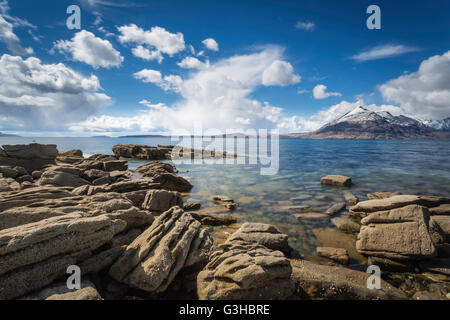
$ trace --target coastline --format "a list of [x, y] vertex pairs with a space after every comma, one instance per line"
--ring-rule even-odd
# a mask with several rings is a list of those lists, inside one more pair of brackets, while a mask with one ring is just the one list
[[[121, 299], [134, 290], [141, 290], [137, 297], [147, 299], [183, 296], [192, 299], [254, 299], [262, 296], [266, 299], [336, 299], [344, 297], [351, 299], [414, 299], [418, 297], [447, 298], [428, 288], [432, 285], [448, 288], [448, 223], [450, 199], [441, 197], [403, 195], [396, 193], [370, 193], [367, 201], [352, 194], [350, 178], [339, 176], [323, 177], [320, 182], [342, 197], [340, 201], [326, 207], [301, 198], [295, 199], [299, 204], [292, 202], [280, 203], [279, 211], [301, 221], [329, 221], [333, 228], [318, 228], [314, 235], [322, 242], [315, 255], [292, 247], [292, 236], [284, 233], [283, 226], [268, 224], [264, 221], [247, 222], [244, 217], [234, 214], [253, 200], [230, 198], [226, 195], [214, 195], [206, 206], [191, 199], [192, 184], [172, 165], [154, 159], [132, 171], [128, 170], [128, 161], [116, 155], [95, 155], [85, 158], [80, 150], [57, 152], [56, 145], [8, 146], [2, 154], [2, 199], [0, 203], [0, 233], [4, 239], [14, 239], [20, 234], [27, 234], [34, 241], [19, 243], [1, 255], [0, 261], [12, 261], [11, 265], [0, 269], [0, 284], [8, 290], [2, 292], [2, 299], [42, 296], [43, 287], [54, 295], [63, 279], [68, 260], [79, 265], [89, 281], [85, 287], [98, 293], [93, 296], [105, 299]], [[235, 262], [243, 270], [248, 270], [248, 287], [242, 287], [234, 271], [223, 269], [214, 262], [228, 259], [238, 253], [244, 255]], [[365, 286], [368, 276], [364, 270], [371, 264], [380, 265], [383, 271], [383, 289], [372, 291]], [[35, 237], [44, 230], [79, 224], [81, 229], [75, 233]], [[62, 261], [58, 268], [45, 271], [46, 263], [53, 260]], [[132, 258], [135, 247], [153, 252]], [[400, 231], [410, 239], [407, 243], [394, 237]], [[13, 281], [32, 283], [28, 288], [13, 285]], [[136, 268], [140, 265], [155, 265], [143, 273]], [[77, 291], [63, 292], [77, 298], [86, 296]], [[164, 226], [174, 225], [158, 235], [153, 232]], [[325, 291], [330, 285], [338, 288], [339, 294]], [[264, 258], [257, 261], [253, 259], [254, 252], [260, 252]], [[266, 264], [257, 277], [252, 270]], [[156, 270], [168, 263], [169, 269], [162, 273]], [[106, 272], [107, 284], [97, 285]], [[181, 239], [171, 244], [164, 244], [168, 238]], [[122, 287], [121, 294], [111, 291], [111, 287]], [[380, 243], [378, 234], [373, 235], [371, 229], [385, 236]], [[217, 274], [227, 277], [227, 282], [218, 281]], [[130, 259], [137, 259], [137, 265], [129, 266]], [[42, 255], [35, 256], [36, 249], [41, 247]], [[69, 239], [57, 247], [58, 239]], [[77, 246], [82, 238], [87, 247]], [[37, 270], [52, 276], [36, 275]], [[261, 291], [262, 285], [269, 286], [267, 291]], [[420, 245], [414, 240], [420, 234]], [[156, 247], [150, 248], [148, 243], [156, 243]], [[395, 216], [395, 223], [390, 223], [391, 216]], [[82, 225], [92, 225], [87, 230]]]

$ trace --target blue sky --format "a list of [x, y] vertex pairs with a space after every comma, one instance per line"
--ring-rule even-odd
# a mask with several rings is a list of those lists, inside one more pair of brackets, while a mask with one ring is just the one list
[[[450, 22], [445, 13], [450, 11], [450, 3], [444, 0], [424, 1], [232, 1], [148, 1], [134, 0], [125, 4], [119, 1], [107, 0], [54, 1], [0, 0], [0, 46], [2, 85], [0, 92], [0, 131], [46, 135], [81, 135], [168, 132], [179, 128], [190, 130], [196, 119], [202, 121], [203, 127], [220, 129], [276, 127], [285, 132], [313, 130], [360, 104], [420, 118], [442, 118], [450, 116], [450, 99], [449, 63]], [[66, 26], [66, 9], [71, 3], [81, 6], [81, 30], [69, 30]], [[381, 30], [369, 30], [366, 26], [366, 9], [371, 3], [381, 7]], [[42, 88], [42, 77], [51, 79], [78, 88], [62, 89], [54, 84]], [[157, 55], [162, 61], [140, 58], [135, 53], [138, 47], [147, 53]], [[39, 75], [26, 80], [19, 74], [28, 68]], [[208, 48], [201, 42], [213, 38], [219, 48]], [[196, 68], [189, 68], [179, 66], [186, 57]], [[34, 58], [41, 60], [37, 66], [26, 59]]]

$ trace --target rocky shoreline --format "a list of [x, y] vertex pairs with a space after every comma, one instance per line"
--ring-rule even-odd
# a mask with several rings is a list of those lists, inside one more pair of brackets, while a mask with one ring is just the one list
[[[321, 183], [346, 190], [342, 199], [320, 215], [329, 219], [339, 231], [358, 235], [354, 250], [367, 257], [368, 265], [378, 265], [382, 272], [381, 289], [368, 289], [367, 265], [349, 265], [349, 254], [344, 247], [317, 247], [317, 254], [323, 259], [321, 263], [305, 260], [289, 245], [289, 237], [273, 225], [245, 222], [219, 243], [208, 231], [208, 226], [227, 225], [237, 222], [231, 213], [238, 204], [226, 196], [214, 196], [211, 201], [224, 207], [228, 214], [205, 213], [199, 210], [201, 204], [184, 200], [193, 186], [189, 181], [180, 176], [173, 165], [157, 161], [171, 158], [172, 146], [154, 146], [118, 145], [113, 148], [114, 155], [93, 155], [85, 159], [80, 149], [59, 153], [55, 145], [27, 145], [5, 146], [0, 151], [0, 299], [65, 299], [69, 300], [130, 299], [416, 299], [450, 299], [450, 198], [379, 192], [368, 195], [368, 200], [359, 201], [350, 191], [352, 180], [348, 177], [333, 175], [322, 178]], [[67, 269], [72, 264], [80, 267], [82, 281], [80, 290], [70, 290], [66, 287]], [[137, 158], [152, 161], [132, 171], [128, 169], [128, 162], [122, 158]], [[299, 206], [293, 214], [304, 220], [305, 214]], [[348, 215], [332, 216], [348, 209]]]

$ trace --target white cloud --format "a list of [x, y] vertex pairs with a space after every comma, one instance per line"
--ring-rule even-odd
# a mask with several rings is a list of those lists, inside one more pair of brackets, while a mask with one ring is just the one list
[[[179, 129], [193, 130], [195, 124], [201, 122], [205, 130], [212, 128], [223, 130], [237, 128], [274, 128], [284, 121], [281, 108], [273, 106], [268, 102], [262, 102], [251, 98], [251, 94], [258, 88], [263, 85], [263, 73], [267, 70], [277, 61], [282, 61], [282, 47], [270, 46], [251, 54], [234, 56], [211, 64], [209, 68], [205, 68], [191, 73], [184, 79], [176, 75], [163, 76], [158, 70], [142, 70], [133, 76], [147, 82], [153, 83], [166, 90], [177, 92], [180, 96], [180, 100], [169, 107], [160, 105], [156, 108], [149, 108], [131, 117], [93, 117], [78, 125], [76, 129], [91, 132], [111, 132], [118, 131], [147, 132], [156, 130], [170, 132]], [[292, 77], [277, 79], [280, 85], [286, 84], [285, 79], [292, 81]]]
[[108, 31], [102, 26], [101, 26], [97, 28], [97, 30], [104, 34], [107, 37], [111, 37], [115, 36], [115, 34]]
[[25, 132], [36, 129], [49, 131], [65, 128], [67, 124], [78, 122], [98, 113], [102, 107], [110, 104], [110, 97], [100, 92], [101, 88], [98, 78], [93, 75], [85, 77], [62, 64], [43, 64], [39, 59], [32, 57], [25, 60], [18, 56], [5, 55], [0, 57], [0, 78], [2, 82], [0, 89], [0, 129], [5, 130], [21, 130]]
[[209, 61], [207, 60], [206, 62], [202, 62], [198, 59], [194, 57], [185, 57], [182, 61], [177, 63], [178, 66], [182, 68], [191, 69], [200, 69], [209, 67]]
[[156, 51], [158, 50], [152, 51], [140, 45], [135, 48], [132, 49], [132, 54], [137, 57], [141, 58], [148, 61], [152, 61], [154, 60], [158, 62], [159, 64], [162, 63], [163, 59], [164, 59], [161, 53], [162, 52]]
[[358, 53], [350, 58], [358, 62], [363, 62], [373, 60], [383, 59], [392, 57], [404, 54], [410, 52], [418, 51], [418, 49], [413, 47], [409, 47], [404, 45], [394, 45], [388, 44], [390, 45], [385, 45], [377, 46], [365, 51]]
[[133, 74], [133, 76], [137, 79], [141, 80], [146, 83], [160, 83], [162, 80], [162, 75], [160, 71], [148, 69], [144, 69], [140, 71]]
[[146, 45], [170, 56], [171, 56], [185, 49], [184, 37], [182, 33], [171, 33], [161, 27], [153, 27], [148, 31], [146, 31], [134, 24], [118, 27], [118, 31], [122, 34], [118, 37], [121, 43], [133, 43], [141, 45]]
[[309, 32], [314, 31], [316, 26], [314, 22], [306, 21], [298, 21], [296, 24], [296, 28], [304, 31], [308, 31]]
[[83, 30], [74, 35], [73, 40], [60, 40], [54, 43], [54, 48], [63, 53], [69, 53], [75, 61], [79, 61], [88, 64], [95, 68], [104, 67], [104, 68], [119, 67], [124, 59], [117, 50], [115, 50], [110, 42], [97, 37], [93, 33]]
[[202, 42], [205, 47], [210, 50], [215, 51], [219, 51], [219, 46], [217, 42], [212, 38], [208, 38], [202, 41]]
[[301, 76], [294, 74], [294, 70], [291, 64], [284, 61], [276, 60], [263, 72], [262, 79], [262, 84], [266, 86], [275, 86], [273, 85], [286, 86], [295, 84], [301, 81]]
[[328, 87], [322, 84], [319, 84], [315, 86], [313, 90], [313, 95], [315, 99], [325, 99], [332, 96], [341, 96], [341, 93], [337, 92], [326, 92], [327, 88]]
[[416, 72], [404, 75], [389, 81], [378, 88], [385, 99], [399, 104], [402, 109], [407, 113], [417, 118], [428, 119], [441, 119], [450, 116], [450, 50], [442, 55], [435, 55], [423, 61]]
[[33, 54], [33, 50], [31, 47], [25, 48], [20, 44], [20, 40], [14, 32], [13, 29], [13, 25], [4, 19], [2, 15], [0, 15], [0, 41], [4, 43], [10, 52], [14, 54], [23, 56], [25, 55], [29, 55]]
[[140, 71], [133, 74], [134, 78], [140, 80], [145, 83], [152, 83], [157, 85], [166, 91], [173, 91], [178, 92], [183, 80], [177, 75], [169, 75], [163, 77], [160, 71], [148, 69], [144, 69]]
[[300, 95], [305, 94], [309, 92], [308, 90], [304, 89], [300, 89], [296, 92]]

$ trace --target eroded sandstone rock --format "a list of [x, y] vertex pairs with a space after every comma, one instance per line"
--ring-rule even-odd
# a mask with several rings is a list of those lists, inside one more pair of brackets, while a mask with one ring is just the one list
[[20, 226], [0, 231], [0, 289], [0, 299], [11, 299], [25, 294], [48, 284], [65, 273], [68, 266], [77, 262], [86, 257], [93, 251], [111, 240], [114, 235], [122, 231], [126, 227], [126, 222], [118, 219], [114, 220], [105, 215], [93, 217], [84, 217], [76, 212], [63, 216], [59, 216]]
[[[430, 216], [427, 208], [416, 205], [411, 205], [406, 207], [385, 211], [375, 212], [361, 220], [362, 226], [356, 243], [356, 247], [359, 252], [369, 256], [374, 256], [397, 259], [424, 259], [436, 256], [436, 250], [428, 231], [428, 225]], [[380, 200], [370, 200], [374, 202]]]
[[129, 245], [123, 255], [114, 263], [109, 272], [112, 277], [118, 281], [139, 289], [152, 292], [164, 292], [178, 273], [183, 267], [206, 262], [212, 243], [209, 233], [201, 231], [199, 222], [194, 219], [178, 207], [173, 207], [155, 219], [152, 225], [146, 230]]
[[241, 241], [257, 243], [262, 245], [272, 250], [279, 250], [283, 252], [287, 253], [291, 250], [288, 245], [288, 235], [281, 233], [277, 228], [273, 226], [268, 224], [258, 223], [249, 223], [245, 223], [235, 232], [227, 239], [226, 243], [230, 243], [234, 241]]
[[168, 210], [172, 207], [176, 206], [183, 207], [183, 201], [181, 196], [178, 192], [163, 190], [151, 190], [147, 192], [147, 193], [142, 207], [147, 210], [157, 213], [161, 213]]
[[290, 278], [292, 269], [288, 259], [284, 257], [283, 253], [279, 251], [274, 251], [264, 246], [259, 244], [241, 241], [235, 241], [221, 245], [211, 254], [210, 261], [204, 269], [198, 274], [197, 281], [197, 293], [200, 300], [222, 300], [226, 299], [235, 300], [262, 299], [285, 299], [289, 297], [294, 293], [295, 287], [294, 283]]
[[291, 259], [290, 261], [292, 268], [291, 278], [299, 287], [301, 297], [311, 299], [336, 299], [345, 300], [349, 299], [366, 300], [404, 300], [408, 299], [407, 295], [400, 290], [394, 287], [381, 279], [381, 290], [372, 290], [367, 287], [367, 281], [370, 274], [338, 266], [331, 266], [321, 265], [304, 260], [295, 260]]

